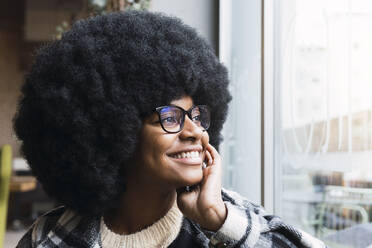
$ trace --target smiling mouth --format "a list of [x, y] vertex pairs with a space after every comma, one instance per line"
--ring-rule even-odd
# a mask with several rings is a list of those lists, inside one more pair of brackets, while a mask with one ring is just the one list
[[186, 152], [182, 152], [170, 155], [168, 156], [175, 160], [186, 164], [194, 164], [201, 165], [202, 161], [202, 153], [198, 151], [190, 151]]
[[201, 157], [199, 151], [190, 151], [188, 152], [182, 152], [170, 155], [169, 156], [173, 158], [179, 158], [177, 159], [186, 158], [197, 158]]

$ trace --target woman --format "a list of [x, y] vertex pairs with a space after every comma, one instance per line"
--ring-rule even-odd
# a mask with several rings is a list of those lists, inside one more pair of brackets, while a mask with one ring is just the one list
[[249, 202], [236, 193], [221, 190], [221, 159], [216, 149], [221, 139], [220, 132], [226, 117], [228, 104], [231, 98], [227, 90], [228, 82], [226, 69], [217, 59], [212, 50], [196, 32], [177, 19], [158, 14], [136, 11], [104, 15], [77, 22], [62, 38], [41, 49], [22, 89], [22, 96], [14, 123], [16, 134], [23, 141], [21, 149], [33, 172], [48, 193], [63, 205], [39, 218], [20, 241], [17, 247], [267, 247], [325, 247], [321, 242], [285, 224], [277, 217], [265, 215], [263, 208]]

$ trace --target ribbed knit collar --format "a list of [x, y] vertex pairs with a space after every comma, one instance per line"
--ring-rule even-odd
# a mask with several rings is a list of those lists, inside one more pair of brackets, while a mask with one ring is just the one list
[[172, 208], [168, 211], [166, 215], [156, 222], [150, 226], [142, 230], [132, 234], [127, 235], [123, 235], [117, 234], [111, 231], [106, 225], [102, 216], [100, 227], [102, 247], [105, 248], [125, 248], [129, 247], [134, 248], [144, 247], [148, 248], [153, 247], [168, 247], [176, 238], [181, 228], [182, 222], [182, 214], [178, 208], [176, 203]]

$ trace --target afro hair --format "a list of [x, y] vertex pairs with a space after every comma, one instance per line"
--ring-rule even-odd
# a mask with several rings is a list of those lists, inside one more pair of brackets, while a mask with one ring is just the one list
[[125, 188], [123, 170], [133, 155], [138, 143], [138, 135], [144, 118], [152, 114], [155, 108], [166, 104], [185, 95], [191, 96], [195, 104], [207, 104], [211, 111], [211, 125], [208, 131], [211, 144], [218, 148], [221, 137], [220, 133], [227, 114], [228, 104], [231, 99], [228, 89], [228, 81], [227, 70], [218, 60], [210, 46], [197, 33], [194, 29], [184, 24], [177, 18], [144, 11], [128, 11], [107, 14], [76, 22], [69, 31], [65, 32], [60, 40], [54, 41], [40, 49], [21, 89], [22, 93], [14, 120], [14, 129], [17, 136], [22, 142], [21, 152], [28, 162], [34, 174], [51, 197], [82, 214], [100, 214], [114, 207]]

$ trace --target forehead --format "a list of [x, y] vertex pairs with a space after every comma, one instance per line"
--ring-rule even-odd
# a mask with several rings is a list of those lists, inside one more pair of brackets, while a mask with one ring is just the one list
[[172, 105], [178, 106], [186, 110], [190, 109], [193, 105], [193, 101], [191, 97], [189, 96], [184, 96], [180, 98], [172, 101], [169, 103]]

